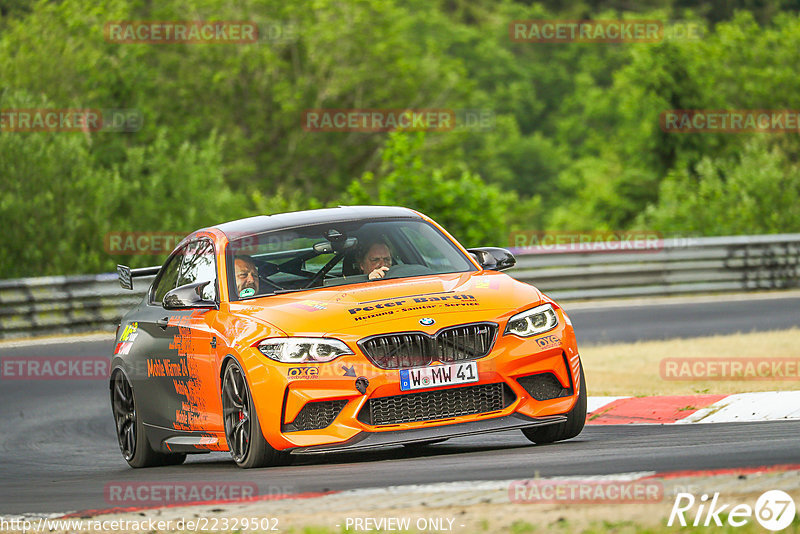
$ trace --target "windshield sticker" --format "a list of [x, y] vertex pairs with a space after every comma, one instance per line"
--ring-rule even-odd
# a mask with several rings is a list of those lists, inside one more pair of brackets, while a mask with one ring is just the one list
[[307, 311], [315, 311], [322, 310], [326, 309], [326, 305], [322, 302], [310, 300], [305, 300], [298, 303], [291, 304], [295, 307], [303, 309]]
[[244, 298], [252, 296], [256, 293], [254, 288], [248, 288], [250, 287], [243, 289], [239, 294], [239, 296]]
[[491, 280], [484, 280], [486, 279], [476, 281], [474, 285], [475, 288], [496, 290], [500, 288], [500, 281], [495, 278]]

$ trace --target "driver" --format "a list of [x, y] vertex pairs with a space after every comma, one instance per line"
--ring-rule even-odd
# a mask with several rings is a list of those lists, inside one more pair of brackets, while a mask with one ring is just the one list
[[238, 296], [243, 297], [248, 297], [257, 294], [259, 290], [259, 279], [258, 270], [252, 257], [245, 255], [237, 255], [235, 258], [235, 276]]
[[392, 265], [392, 257], [391, 252], [387, 244], [381, 241], [377, 241], [366, 247], [364, 253], [359, 259], [358, 264], [363, 274], [368, 274], [368, 278], [371, 280], [382, 278]]

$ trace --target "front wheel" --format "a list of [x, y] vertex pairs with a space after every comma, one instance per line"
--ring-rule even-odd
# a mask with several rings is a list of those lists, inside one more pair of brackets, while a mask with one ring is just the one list
[[276, 465], [282, 465], [288, 462], [289, 455], [271, 447], [263, 436], [258, 418], [248, 386], [241, 368], [237, 362], [231, 361], [225, 369], [222, 387], [222, 399], [225, 433], [231, 456], [239, 467], [246, 468], [252, 468]]
[[581, 363], [580, 378], [580, 386], [579, 395], [575, 405], [567, 415], [567, 421], [562, 423], [540, 427], [535, 427], [522, 430], [523, 434], [531, 441], [538, 444], [550, 443], [572, 438], [580, 434], [585, 424], [587, 412], [587, 392], [583, 368]]

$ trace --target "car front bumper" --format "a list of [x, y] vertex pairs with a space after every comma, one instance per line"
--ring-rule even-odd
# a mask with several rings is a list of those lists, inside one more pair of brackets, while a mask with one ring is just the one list
[[[399, 370], [385, 370], [374, 367], [362, 353], [337, 358], [331, 362], [312, 365], [295, 365], [267, 362], [265, 357], [253, 348], [248, 374], [263, 434], [274, 448], [300, 454], [345, 450], [367, 449], [392, 444], [411, 443], [481, 433], [561, 423], [577, 401], [580, 364], [574, 333], [571, 327], [562, 322], [559, 327], [547, 335], [557, 337], [560, 342], [542, 347], [535, 340], [506, 336], [498, 340], [490, 354], [477, 360], [479, 382], [410, 391], [400, 390]], [[407, 421], [373, 423], [370, 413], [374, 399], [397, 406], [397, 412], [420, 406], [423, 415], [412, 417]], [[525, 381], [526, 377], [540, 377], [547, 374], [552, 386], [549, 394]], [[459, 397], [463, 392], [465, 401], [481, 407], [466, 413], [458, 410]], [[488, 393], [473, 388], [493, 388], [494, 404], [483, 403]], [[363, 393], [356, 385], [359, 378], [366, 379], [368, 385]], [[315, 404], [316, 414], [310, 418], [302, 411]], [[436, 410], [442, 402], [457, 408]], [[497, 388], [502, 388], [501, 399], [497, 398]]]

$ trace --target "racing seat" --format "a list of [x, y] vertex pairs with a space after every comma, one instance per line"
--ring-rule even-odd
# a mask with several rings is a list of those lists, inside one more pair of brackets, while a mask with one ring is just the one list
[[353, 276], [363, 274], [359, 265], [358, 266], [356, 251], [348, 251], [343, 258], [342, 271], [343, 276]]

